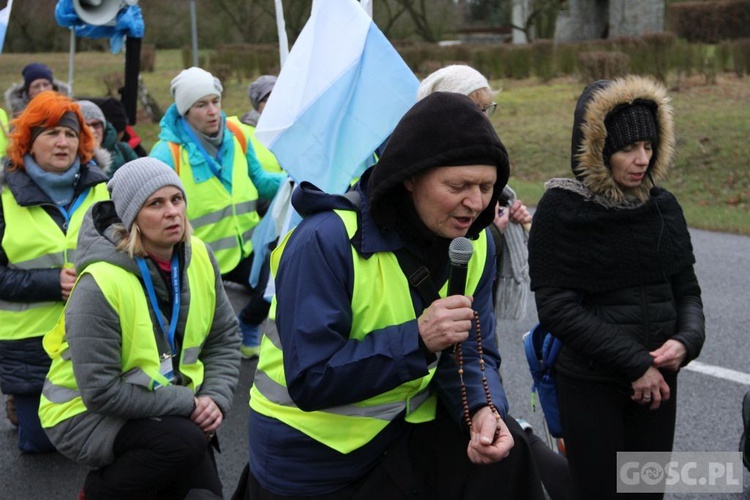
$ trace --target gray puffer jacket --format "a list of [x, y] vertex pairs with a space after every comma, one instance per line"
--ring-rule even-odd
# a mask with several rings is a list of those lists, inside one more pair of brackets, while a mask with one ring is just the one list
[[[121, 330], [118, 311], [113, 309], [91, 275], [85, 274], [78, 281], [65, 309], [66, 335], [75, 375], [83, 401], [88, 410], [45, 430], [56, 448], [74, 461], [94, 467], [100, 467], [114, 461], [113, 444], [120, 429], [128, 420], [171, 415], [188, 417], [194, 409], [194, 396], [210, 396], [226, 416], [230, 408], [238, 379], [240, 362], [238, 324], [231, 305], [223, 288], [218, 266], [209, 249], [215, 277], [212, 283], [190, 283], [186, 273], [191, 261], [191, 248], [189, 244], [178, 247], [181, 271], [181, 304], [177, 327], [178, 337], [185, 329], [192, 294], [213, 286], [216, 292], [216, 307], [211, 328], [206, 333], [199, 357], [204, 366], [204, 380], [196, 395], [190, 387], [177, 384], [162, 387], [154, 391], [127, 382], [121, 374]], [[80, 231], [76, 267], [80, 274], [92, 263], [106, 261], [141, 277], [136, 261], [114, 247], [119, 240], [112, 224], [119, 222], [111, 201], [95, 204], [88, 213]], [[168, 323], [171, 312], [171, 293], [153, 260], [146, 259], [161, 310]], [[165, 339], [151, 310], [158, 345], [162, 345]], [[61, 353], [50, 353], [53, 358]]]
[[[13, 118], [23, 111], [29, 103], [30, 99], [24, 87], [24, 83], [20, 82], [12, 85], [7, 89], [4, 95], [6, 104], [6, 109]], [[69, 85], [59, 80], [55, 79], [53, 82], [53, 89], [58, 92], [66, 96], [71, 96], [71, 89]]]

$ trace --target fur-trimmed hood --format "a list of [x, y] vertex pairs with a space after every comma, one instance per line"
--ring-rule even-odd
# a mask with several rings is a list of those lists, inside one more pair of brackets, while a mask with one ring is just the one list
[[112, 157], [112, 153], [106, 149], [102, 147], [97, 147], [94, 152], [94, 155], [92, 159], [97, 166], [109, 177], [113, 174], [112, 167], [113, 162]]
[[[587, 188], [617, 205], [638, 200], [645, 203], [649, 198], [650, 189], [666, 178], [673, 161], [675, 152], [675, 135], [673, 127], [672, 109], [666, 89], [661, 83], [649, 78], [637, 76], [630, 76], [610, 81], [601, 80], [589, 85], [580, 96], [576, 106], [572, 136], [571, 168], [576, 178]], [[645, 180], [640, 186], [631, 189], [623, 188], [614, 181], [609, 166], [605, 164], [603, 154], [607, 133], [605, 122], [609, 114], [623, 105], [631, 104], [637, 101], [646, 101], [654, 105], [658, 138]]]
[[[20, 82], [12, 85], [6, 90], [4, 95], [6, 104], [6, 110], [10, 112], [11, 116], [14, 117], [21, 113], [26, 107], [30, 100], [24, 87], [24, 83]], [[69, 85], [59, 80], [55, 79], [53, 82], [53, 89], [62, 94], [69, 97], [71, 96], [71, 90]]]

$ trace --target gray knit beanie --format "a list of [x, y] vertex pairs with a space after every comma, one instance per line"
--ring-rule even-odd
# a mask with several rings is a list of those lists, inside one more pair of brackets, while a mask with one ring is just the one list
[[81, 100], [76, 102], [80, 108], [85, 121], [87, 122], [94, 121], [98, 121], [105, 125], [106, 125], [107, 121], [100, 107], [93, 102], [88, 100]]
[[272, 75], [262, 75], [248, 86], [248, 96], [251, 102], [253, 109], [258, 110], [261, 101], [270, 94], [277, 80], [277, 77]]
[[117, 170], [107, 185], [117, 214], [128, 231], [129, 231], [139, 211], [149, 197], [158, 190], [166, 186], [174, 186], [178, 188], [185, 194], [185, 190], [179, 176], [166, 163], [151, 157], [142, 157], [125, 163]]

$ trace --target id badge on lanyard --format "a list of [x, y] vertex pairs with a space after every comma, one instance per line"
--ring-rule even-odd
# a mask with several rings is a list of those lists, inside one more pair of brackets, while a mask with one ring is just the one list
[[[169, 384], [173, 383], [175, 379], [173, 365], [173, 361], [174, 355], [168, 353], [164, 353], [160, 359], [160, 368], [159, 370], [160, 374], [166, 378]], [[154, 382], [154, 389], [157, 389], [163, 385], [158, 382]]]
[[[171, 262], [171, 279], [173, 291], [173, 307], [171, 320], [168, 329], [163, 323], [156, 298], [154, 287], [147, 268], [144, 259], [140, 258], [135, 258], [139, 265], [149, 300], [159, 324], [160, 329], [168, 341], [172, 352], [164, 353], [160, 356], [160, 364], [159, 373], [166, 378], [169, 384], [173, 383], [175, 379], [173, 360], [176, 351], [174, 337], [179, 313], [180, 303], [180, 294], [179, 271], [178, 260], [176, 255], [174, 255]], [[164, 385], [154, 380], [154, 390]]]

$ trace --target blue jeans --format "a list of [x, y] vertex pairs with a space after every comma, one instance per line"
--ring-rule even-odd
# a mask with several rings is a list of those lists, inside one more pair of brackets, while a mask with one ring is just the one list
[[15, 394], [16, 412], [19, 423], [18, 428], [18, 446], [21, 451], [29, 453], [46, 453], [56, 451], [55, 448], [49, 440], [41, 425], [38, 413], [40, 398], [40, 394]]

